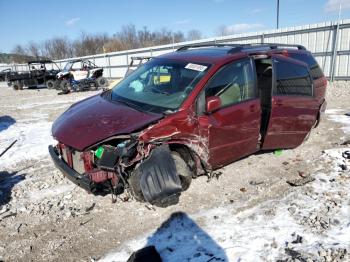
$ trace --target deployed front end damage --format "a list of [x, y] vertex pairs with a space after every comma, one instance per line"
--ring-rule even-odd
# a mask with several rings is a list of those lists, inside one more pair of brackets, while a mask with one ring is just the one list
[[104, 195], [110, 193], [118, 195], [128, 190], [137, 201], [146, 202], [159, 206], [167, 206], [178, 202], [181, 191], [185, 190], [188, 188], [194, 173], [189, 167], [181, 156], [181, 150], [171, 151], [169, 145], [158, 142], [146, 144], [140, 141], [138, 136], [123, 136], [112, 138], [97, 145], [91, 147], [82, 152], [78, 151], [59, 142], [56, 146], [49, 146], [49, 152], [57, 168], [70, 180], [87, 191], [96, 194]]

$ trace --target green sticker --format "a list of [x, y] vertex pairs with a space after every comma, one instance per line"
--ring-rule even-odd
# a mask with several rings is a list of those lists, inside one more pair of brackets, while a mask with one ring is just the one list
[[100, 159], [102, 157], [104, 150], [104, 149], [102, 146], [98, 148], [95, 152], [95, 156]]

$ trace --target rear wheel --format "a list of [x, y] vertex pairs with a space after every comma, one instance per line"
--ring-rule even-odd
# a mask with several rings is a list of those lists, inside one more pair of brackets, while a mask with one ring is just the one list
[[60, 85], [60, 89], [63, 91], [68, 91], [70, 88], [70, 84], [68, 80], [65, 79], [61, 81]]
[[49, 89], [53, 89], [55, 86], [55, 81], [53, 80], [47, 80], [46, 83], [47, 88]]
[[106, 78], [104, 77], [98, 77], [96, 80], [96, 86], [99, 87], [106, 87], [108, 84], [108, 82]]
[[13, 89], [16, 90], [23, 90], [23, 83], [20, 81], [15, 81], [12, 86], [13, 86]]

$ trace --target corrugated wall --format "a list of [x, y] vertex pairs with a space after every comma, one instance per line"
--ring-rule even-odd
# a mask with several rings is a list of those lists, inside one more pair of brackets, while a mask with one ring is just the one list
[[[334, 80], [341, 79], [350, 80], [350, 19], [340, 21], [339, 26], [339, 30], [337, 30], [337, 22], [326, 22], [318, 24], [309, 25], [252, 33], [239, 34], [216, 38], [212, 38], [195, 41], [178, 43], [174, 45], [168, 45], [139, 49], [101, 54], [83, 57], [92, 60], [95, 64], [104, 68], [104, 76], [115, 78], [123, 77], [132, 56], [156, 56], [173, 51], [180, 47], [188, 44], [203, 43], [270, 43], [299, 44], [303, 45], [313, 53], [327, 77], [331, 77], [334, 70]], [[27, 65], [0, 65], [0, 70], [11, 67], [13, 70], [24, 71], [28, 70]], [[69, 59], [55, 61], [63, 68], [66, 63]]]

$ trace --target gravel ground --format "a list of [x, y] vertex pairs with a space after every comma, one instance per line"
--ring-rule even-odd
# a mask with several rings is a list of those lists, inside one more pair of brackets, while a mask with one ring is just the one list
[[[227, 248], [234, 237], [216, 233], [223, 230], [228, 231], [234, 227], [232, 223], [248, 228], [275, 221], [282, 209], [291, 215], [296, 231], [302, 226], [305, 236], [311, 238], [307, 233], [327, 240], [327, 245], [320, 244], [318, 249], [311, 251], [299, 244], [301, 235], [286, 235], [291, 232], [271, 233], [270, 237], [278, 239], [269, 244], [271, 256], [260, 251], [248, 257], [242, 261], [274, 261], [278, 259], [285, 261], [343, 261], [349, 260], [350, 247], [342, 245], [329, 247], [331, 228], [337, 228], [337, 223], [330, 220], [343, 212], [349, 217], [349, 196], [342, 181], [349, 183], [349, 170], [338, 170], [339, 166], [348, 167], [348, 162], [338, 163], [342, 157], [330, 150], [343, 150], [343, 143], [350, 140], [350, 136], [342, 120], [345, 112], [350, 112], [350, 83], [339, 82], [328, 88], [327, 97], [329, 111], [319, 126], [311, 134], [309, 140], [295, 150], [286, 150], [279, 156], [272, 153], [256, 154], [222, 168], [220, 176], [209, 181], [206, 177], [199, 177], [192, 182], [190, 189], [182, 194], [178, 205], [166, 208], [157, 208], [130, 200], [125, 202], [122, 197], [112, 204], [111, 196], [93, 196], [71, 183], [54, 167], [47, 153], [47, 146], [54, 142], [50, 135], [50, 127], [55, 118], [73, 103], [97, 92], [88, 92], [59, 96], [56, 91], [46, 89], [15, 91], [2, 85], [0, 89], [0, 152], [17, 139], [13, 147], [0, 158], [0, 261], [48, 261], [88, 261], [100, 259], [122, 261], [136, 248], [144, 244], [143, 239], [154, 236], [150, 242], [156, 245], [171, 240], [163, 239], [157, 232], [174, 223], [175, 232], [180, 234], [178, 224], [190, 221], [207, 234], [206, 239], [215, 239], [207, 245], [215, 242], [217, 246], [225, 247], [218, 257], [201, 249], [180, 258], [189, 261], [200, 261], [239, 260], [245, 252]], [[292, 187], [287, 181], [299, 181], [301, 177], [311, 174], [316, 181], [300, 187]], [[163, 247], [161, 254], [166, 261], [177, 261], [171, 258], [172, 248]], [[239, 241], [254, 241], [248, 229]], [[249, 217], [261, 214], [255, 210], [264, 210], [268, 213], [247, 223]], [[334, 184], [321, 187], [317, 186], [322, 179], [328, 181], [334, 179]], [[293, 202], [300, 195], [309, 197]], [[256, 239], [264, 239], [264, 235], [257, 235]], [[281, 238], [287, 243], [284, 247], [280, 242]], [[186, 234], [183, 239], [179, 236], [178, 240], [186, 241]], [[227, 217], [233, 217], [228, 223]]]

